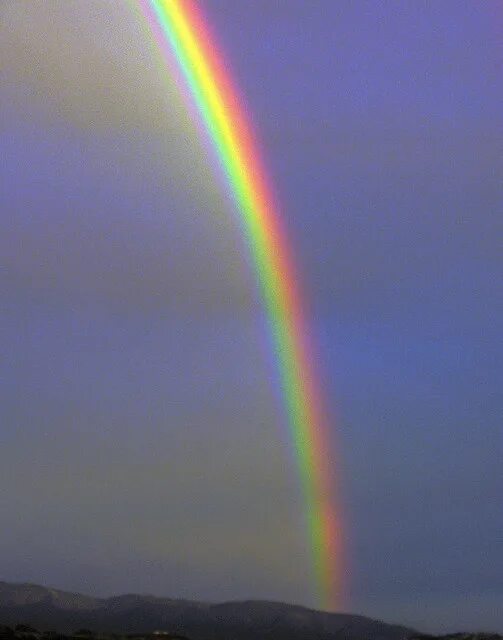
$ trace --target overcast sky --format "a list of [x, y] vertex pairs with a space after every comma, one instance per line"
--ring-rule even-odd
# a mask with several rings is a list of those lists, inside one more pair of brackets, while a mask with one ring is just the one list
[[[267, 343], [238, 223], [176, 87], [163, 71], [141, 23], [128, 2], [112, 0], [3, 0], [0, 6], [0, 291], [0, 507], [9, 524], [0, 528], [0, 580], [36, 582], [99, 595], [133, 591], [211, 600], [267, 597], [313, 605], [296, 473], [268, 363]], [[502, 391], [503, 9], [499, 0], [205, 0], [202, 4], [237, 80], [258, 130], [303, 277], [341, 469], [349, 573], [347, 610], [436, 630], [468, 628], [503, 629]]]

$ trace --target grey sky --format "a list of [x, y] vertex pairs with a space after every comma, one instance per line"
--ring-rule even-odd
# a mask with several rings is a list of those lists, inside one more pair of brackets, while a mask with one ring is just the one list
[[[238, 225], [175, 86], [163, 78], [138, 22], [125, 2], [6, 1], [0, 10], [0, 139], [6, 161], [0, 165], [1, 351], [0, 506], [11, 524], [0, 531], [1, 579], [34, 581], [95, 594], [135, 591], [214, 600], [253, 597], [312, 603], [295, 472], [268, 361], [267, 344]], [[347, 526], [351, 610], [430, 629], [503, 628], [498, 604], [503, 599], [502, 566], [502, 296], [503, 48], [499, 2], [264, 1], [207, 0], [204, 5], [259, 129], [304, 279], [340, 461]]]

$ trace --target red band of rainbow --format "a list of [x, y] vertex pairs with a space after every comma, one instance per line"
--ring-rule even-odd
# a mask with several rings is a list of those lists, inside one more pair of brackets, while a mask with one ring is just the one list
[[175, 58], [196, 109], [226, 176], [229, 190], [236, 204], [266, 313], [277, 360], [283, 396], [298, 466], [304, 501], [314, 577], [320, 606], [329, 609], [339, 606], [342, 591], [341, 540], [341, 524], [336, 506], [333, 466], [326, 419], [309, 344], [309, 332], [305, 320], [290, 248], [248, 123], [239, 97], [195, 0], [135, 0], [148, 22], [152, 35], [169, 62]]

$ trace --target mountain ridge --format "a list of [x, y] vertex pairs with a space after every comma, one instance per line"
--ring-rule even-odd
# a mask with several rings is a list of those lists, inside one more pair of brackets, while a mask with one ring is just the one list
[[147, 633], [162, 629], [198, 640], [405, 640], [418, 633], [414, 630], [358, 615], [318, 611], [299, 605], [263, 600], [248, 600], [214, 603], [159, 597], [151, 595], [126, 594], [104, 598], [100, 598], [73, 593], [29, 583], [9, 583], [0, 581], [0, 623], [13, 625], [21, 622], [43, 629], [72, 632], [80, 628], [87, 628], [93, 631], [120, 633]]

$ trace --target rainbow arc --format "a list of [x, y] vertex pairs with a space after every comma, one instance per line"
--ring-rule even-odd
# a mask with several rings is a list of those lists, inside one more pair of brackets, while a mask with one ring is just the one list
[[319, 605], [328, 609], [338, 608], [343, 590], [341, 525], [334, 487], [334, 466], [327, 422], [310, 343], [310, 334], [306, 320], [292, 253], [277, 205], [273, 196], [243, 104], [201, 12], [195, 0], [134, 0], [148, 22], [150, 32], [164, 55], [168, 74], [173, 60], [177, 64], [190, 100], [197, 111], [200, 123], [215, 152], [225, 176], [228, 190], [235, 203], [255, 274], [270, 332], [291, 436], [295, 452], [305, 508], [306, 526]]

